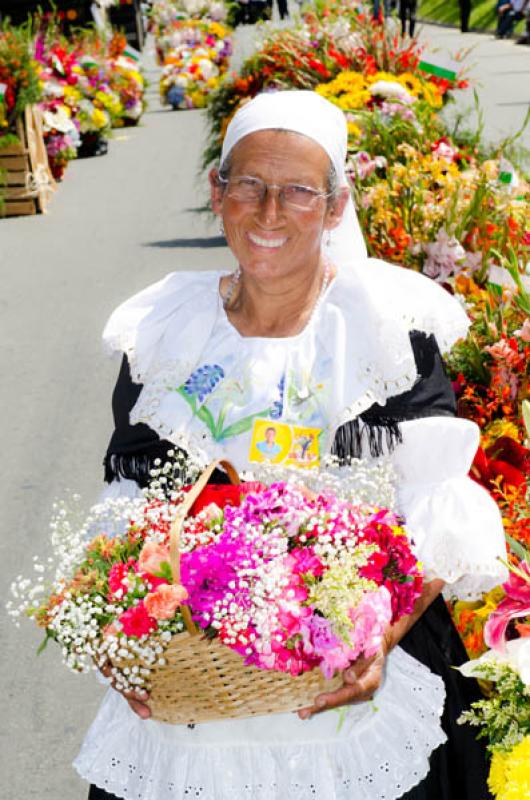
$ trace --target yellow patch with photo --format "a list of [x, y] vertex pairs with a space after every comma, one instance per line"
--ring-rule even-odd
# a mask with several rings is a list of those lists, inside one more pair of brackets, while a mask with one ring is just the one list
[[322, 429], [290, 425], [286, 423], [264, 419], [256, 419], [253, 428], [248, 461], [261, 463], [265, 462], [305, 468], [315, 467], [319, 465], [319, 436]]

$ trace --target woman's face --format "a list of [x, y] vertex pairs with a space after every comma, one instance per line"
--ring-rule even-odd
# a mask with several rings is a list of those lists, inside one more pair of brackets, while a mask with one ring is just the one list
[[[225, 233], [229, 245], [245, 273], [260, 278], [272, 278], [294, 274], [311, 266], [314, 270], [319, 262], [322, 234], [339, 224], [349, 191], [343, 188], [331, 207], [323, 196], [311, 210], [297, 210], [282, 205], [278, 191], [267, 192], [263, 200], [249, 203], [231, 198], [217, 180], [218, 170], [211, 170], [210, 175], [212, 205], [214, 212], [222, 216]], [[326, 193], [330, 161], [325, 151], [311, 139], [293, 132], [275, 131], [259, 131], [243, 138], [232, 150], [230, 164], [230, 177], [247, 176], [258, 178], [270, 185], [299, 184]]]

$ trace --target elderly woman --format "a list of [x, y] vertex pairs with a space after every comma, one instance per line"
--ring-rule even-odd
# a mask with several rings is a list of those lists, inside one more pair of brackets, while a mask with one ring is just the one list
[[[205, 464], [220, 456], [232, 460], [239, 469], [252, 468], [257, 440], [284, 426], [312, 429], [316, 460], [334, 454], [346, 471], [351, 458], [391, 458], [399, 478], [398, 502], [413, 533], [428, 581], [413, 614], [388, 630], [383, 648], [371, 660], [359, 659], [344, 672], [341, 689], [315, 698], [314, 705], [298, 713], [213, 722], [192, 727], [167, 725], [150, 720], [148, 697], [109, 691], [75, 763], [80, 774], [92, 783], [90, 800], [117, 797], [145, 800], [311, 800], [345, 800], [407, 797], [414, 800], [483, 800], [486, 796], [484, 755], [471, 731], [455, 726], [459, 712], [475, 698], [474, 685], [449, 668], [466, 659], [439, 592], [471, 597], [503, 580], [503, 535], [497, 508], [486, 493], [466, 477], [479, 437], [472, 423], [454, 418], [454, 400], [439, 352], [465, 333], [467, 321], [459, 304], [426, 278], [367, 258], [348, 190], [344, 168], [347, 136], [343, 113], [312, 92], [282, 92], [260, 95], [239, 110], [228, 127], [219, 170], [210, 172], [212, 208], [220, 218], [237, 266], [233, 274], [175, 272], [117, 308], [106, 327], [105, 341], [123, 360], [114, 396], [115, 431], [105, 461], [110, 494], [128, 493], [146, 485], [154, 460], [177, 448]], [[281, 461], [281, 452], [270, 450], [268, 461]]]

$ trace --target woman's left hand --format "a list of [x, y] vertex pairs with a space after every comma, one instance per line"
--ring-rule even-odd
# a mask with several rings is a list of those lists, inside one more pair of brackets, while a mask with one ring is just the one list
[[383, 671], [386, 658], [386, 648], [384, 644], [375, 655], [369, 658], [361, 657], [351, 664], [349, 668], [342, 672], [343, 684], [337, 691], [317, 695], [313, 706], [299, 710], [297, 715], [302, 719], [309, 719], [313, 714], [343, 706], [370, 700], [381, 684], [383, 677]]
[[403, 617], [386, 631], [379, 651], [369, 659], [362, 657], [353, 662], [343, 673], [343, 685], [337, 691], [318, 695], [313, 706], [297, 711], [301, 719], [309, 719], [313, 714], [342, 706], [370, 700], [381, 684], [383, 677], [383, 671], [386, 658], [389, 652], [401, 639], [405, 635], [443, 589], [444, 583], [441, 579], [434, 579], [424, 583], [422, 594], [416, 601], [413, 612]]

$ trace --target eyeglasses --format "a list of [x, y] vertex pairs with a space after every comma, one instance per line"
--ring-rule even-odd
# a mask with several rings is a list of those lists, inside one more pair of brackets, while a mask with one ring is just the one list
[[280, 185], [267, 183], [259, 178], [250, 176], [232, 176], [226, 179], [219, 176], [218, 179], [221, 184], [227, 187], [226, 192], [227, 196], [240, 202], [247, 203], [262, 203], [270, 189], [278, 190], [279, 201], [282, 206], [301, 211], [309, 211], [315, 208], [321, 198], [329, 198], [331, 194], [314, 188], [296, 184], [288, 184]]

